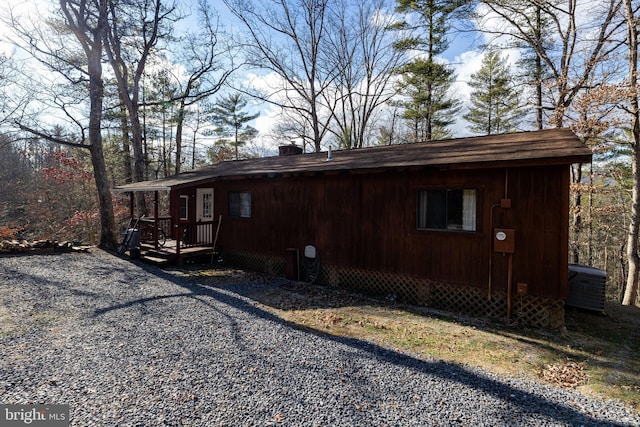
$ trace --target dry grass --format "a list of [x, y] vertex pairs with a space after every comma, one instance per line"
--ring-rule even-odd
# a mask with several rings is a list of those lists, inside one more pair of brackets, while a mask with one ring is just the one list
[[[297, 326], [325, 334], [366, 340], [396, 351], [420, 357], [434, 357], [448, 362], [479, 367], [500, 375], [528, 377], [566, 387], [579, 388], [582, 392], [622, 400], [636, 412], [640, 412], [640, 308], [608, 304], [606, 314], [567, 309], [565, 330], [559, 331], [544, 331], [508, 326], [499, 321], [491, 322], [433, 310], [402, 305], [314, 285], [280, 281], [259, 291], [248, 291], [246, 295], [272, 313]], [[198, 276], [198, 279], [216, 285], [246, 280], [269, 280], [263, 277], [237, 271], [217, 270], [192, 270], [188, 274]]]

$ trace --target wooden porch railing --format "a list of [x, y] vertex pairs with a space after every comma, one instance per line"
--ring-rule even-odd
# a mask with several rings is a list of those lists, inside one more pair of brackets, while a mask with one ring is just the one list
[[194, 247], [213, 246], [214, 242], [215, 234], [218, 221], [199, 221], [201, 222], [189, 223], [182, 223], [174, 224], [174, 228], [175, 232], [174, 237], [177, 241], [176, 248], [176, 253], [179, 257], [181, 249]]
[[[171, 217], [168, 216], [164, 217], [148, 217], [144, 216], [141, 217], [139, 226], [142, 234], [142, 240], [153, 243], [155, 248], [158, 248], [161, 235], [165, 237], [170, 235], [171, 223]], [[164, 245], [164, 239], [162, 239], [163, 243]]]

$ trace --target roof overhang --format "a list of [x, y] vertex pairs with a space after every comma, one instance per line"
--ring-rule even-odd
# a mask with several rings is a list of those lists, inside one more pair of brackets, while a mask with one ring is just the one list
[[253, 179], [347, 173], [372, 173], [391, 170], [407, 170], [419, 168], [447, 170], [562, 165], [576, 163], [589, 163], [593, 153], [570, 129], [549, 129], [546, 130], [428, 142], [334, 151], [329, 159], [325, 153], [315, 153], [221, 162], [217, 164], [155, 180], [127, 184], [115, 187], [113, 192], [146, 192], [178, 190], [185, 187], [226, 179]]
[[153, 182], [139, 182], [115, 187], [110, 190], [117, 193], [138, 192], [145, 192], [166, 191], [170, 191], [172, 187], [164, 185], [154, 185]]

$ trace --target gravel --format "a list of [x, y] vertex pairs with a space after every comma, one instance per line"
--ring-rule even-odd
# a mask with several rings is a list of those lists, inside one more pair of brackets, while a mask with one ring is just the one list
[[95, 249], [90, 253], [0, 257], [0, 404], [69, 404], [72, 426], [155, 425], [222, 426], [534, 426], [640, 425], [640, 417], [625, 409], [619, 402], [598, 400], [570, 390], [519, 379], [501, 378], [486, 372], [433, 359], [419, 359], [360, 340], [328, 336], [296, 328], [241, 295], [241, 290], [272, 286], [266, 283], [233, 283], [216, 287], [201, 284], [180, 274], [132, 262]]

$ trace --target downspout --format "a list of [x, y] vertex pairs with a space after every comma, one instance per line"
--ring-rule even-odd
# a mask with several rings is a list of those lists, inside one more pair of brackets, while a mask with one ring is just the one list
[[488, 277], [488, 301], [491, 301], [492, 295], [492, 268], [493, 246], [493, 216], [494, 208], [499, 207], [501, 204], [495, 204], [491, 206], [490, 213], [490, 235], [491, 235], [489, 243], [489, 263], [488, 268], [489, 266]]
[[[500, 203], [492, 205], [490, 209], [490, 235], [491, 233], [489, 248], [489, 258], [488, 285], [488, 301], [491, 301], [492, 295], [492, 260], [494, 251], [493, 248], [493, 238], [494, 240], [493, 231], [494, 227], [493, 218], [494, 208], [500, 207], [503, 209], [507, 209], [511, 208], [511, 199], [508, 198], [508, 179], [509, 177], [507, 168], [505, 168], [504, 192], [504, 196]], [[510, 289], [508, 290], [508, 306], [510, 306]], [[510, 265], [510, 270], [509, 274], [511, 274], [511, 262]], [[510, 287], [510, 283], [507, 285]]]
[[[513, 251], [509, 253], [508, 266], [507, 291], [507, 323], [510, 323], [511, 318], [512, 306], [512, 291], [513, 269]], [[511, 207], [511, 201], [508, 197], [508, 169], [505, 168], [505, 183], [504, 187], [505, 191], [504, 197], [501, 202], [501, 205]]]
[[504, 194], [504, 199], [502, 200], [507, 200], [508, 198], [508, 179], [509, 177], [507, 168], [505, 168], [505, 175]]
[[511, 318], [512, 306], [512, 293], [513, 259], [513, 253], [509, 253], [508, 264], [507, 295], [507, 323], [510, 323]]

